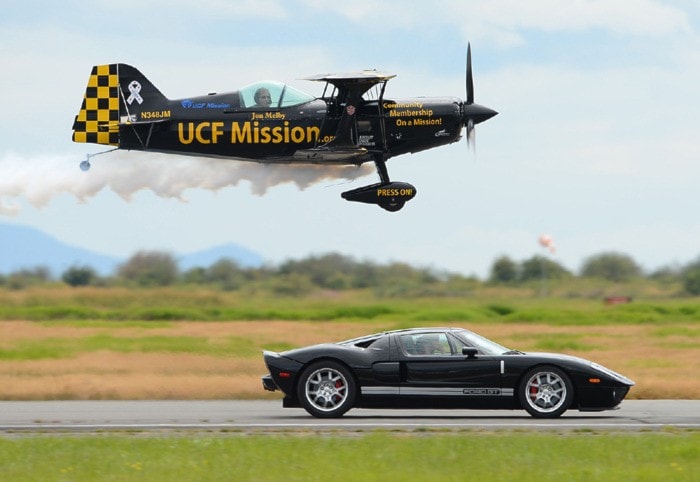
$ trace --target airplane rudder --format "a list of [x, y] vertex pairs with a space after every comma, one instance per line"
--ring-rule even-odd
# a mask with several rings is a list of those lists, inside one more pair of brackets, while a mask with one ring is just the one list
[[93, 65], [79, 113], [74, 120], [72, 138], [74, 142], [92, 143], [119, 146], [119, 81], [117, 64]]
[[150, 80], [136, 68], [127, 64], [118, 64], [119, 82], [124, 99], [126, 109], [150, 108], [157, 105], [161, 105], [169, 101]]

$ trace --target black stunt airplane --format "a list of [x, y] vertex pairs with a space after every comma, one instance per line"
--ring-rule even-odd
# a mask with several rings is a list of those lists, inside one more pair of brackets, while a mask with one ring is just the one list
[[[468, 143], [473, 136], [474, 126], [496, 115], [495, 111], [474, 103], [470, 46], [467, 52], [466, 101], [451, 97], [394, 99], [385, 97], [386, 83], [396, 75], [371, 70], [354, 73], [319, 75], [305, 80], [327, 82], [323, 94], [319, 99], [282, 83], [268, 81], [256, 83], [233, 92], [169, 100], [136, 68], [125, 64], [112, 64], [93, 67], [80, 111], [73, 125], [73, 141], [109, 145], [122, 149], [236, 159], [267, 163], [358, 165], [375, 162], [380, 182], [341, 193], [344, 199], [377, 205], [389, 211], [399, 211], [417, 192], [410, 183], [391, 181], [386, 166], [386, 161], [394, 156], [421, 151], [458, 141], [465, 126]], [[89, 157], [80, 164], [83, 171], [90, 168]]]

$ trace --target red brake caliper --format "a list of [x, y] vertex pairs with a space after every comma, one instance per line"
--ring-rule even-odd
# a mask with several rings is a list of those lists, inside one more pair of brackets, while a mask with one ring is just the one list
[[539, 390], [539, 387], [532, 385], [530, 388], [530, 392], [531, 398], [535, 398]]
[[[341, 380], [340, 379], [336, 381], [335, 386], [336, 389], [339, 389], [343, 387], [343, 384]], [[342, 398], [341, 396], [336, 394], [337, 399], [336, 402]]]

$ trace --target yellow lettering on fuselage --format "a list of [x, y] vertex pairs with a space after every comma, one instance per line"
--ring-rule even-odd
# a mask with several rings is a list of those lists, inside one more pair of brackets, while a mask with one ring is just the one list
[[209, 128], [211, 123], [207, 122], [204, 122], [199, 124], [196, 128], [195, 132], [195, 136], [197, 141], [202, 144], [209, 144], [210, 140], [209, 139], [205, 139], [202, 135], [202, 130], [205, 128]]
[[188, 124], [188, 135], [189, 136], [185, 137], [184, 132], [184, 123], [180, 122], [178, 125], [178, 136], [180, 144], [190, 144], [193, 140], [193, 129], [194, 123], [190, 122]]
[[[307, 144], [315, 142], [320, 134], [320, 128], [316, 126], [292, 126], [289, 121], [284, 121], [282, 125], [262, 125], [257, 121], [231, 122], [229, 140], [231, 144]], [[210, 122], [206, 121], [197, 123], [192, 122], [178, 123], [178, 139], [181, 144], [190, 144], [194, 142], [200, 144], [218, 144], [224, 137], [224, 122]]]
[[[231, 144], [239, 143], [243, 143], [250, 142], [250, 134], [251, 122], [244, 122], [242, 128], [238, 122], [232, 122], [231, 137]], [[245, 140], [248, 139], [248, 141]]]
[[216, 144], [217, 142], [218, 144], [218, 137], [223, 135], [223, 132], [224, 122], [213, 122], [212, 125], [212, 143]]
[[[187, 124], [187, 133], [185, 133], [184, 123], [178, 123], [178, 136], [180, 144], [190, 144], [195, 140], [201, 144], [217, 144], [219, 137], [223, 135], [224, 131], [223, 132], [224, 122], [202, 122], [196, 125], [192, 121]], [[208, 137], [205, 137], [206, 132], [210, 134]]]

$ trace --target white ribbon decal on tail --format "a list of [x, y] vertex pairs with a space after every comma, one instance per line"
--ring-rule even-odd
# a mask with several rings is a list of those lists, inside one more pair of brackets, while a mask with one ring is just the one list
[[126, 100], [129, 105], [131, 105], [135, 99], [141, 105], [144, 99], [140, 96], [140, 92], [142, 87], [138, 81], [134, 80], [127, 86], [130, 92], [130, 96]]

